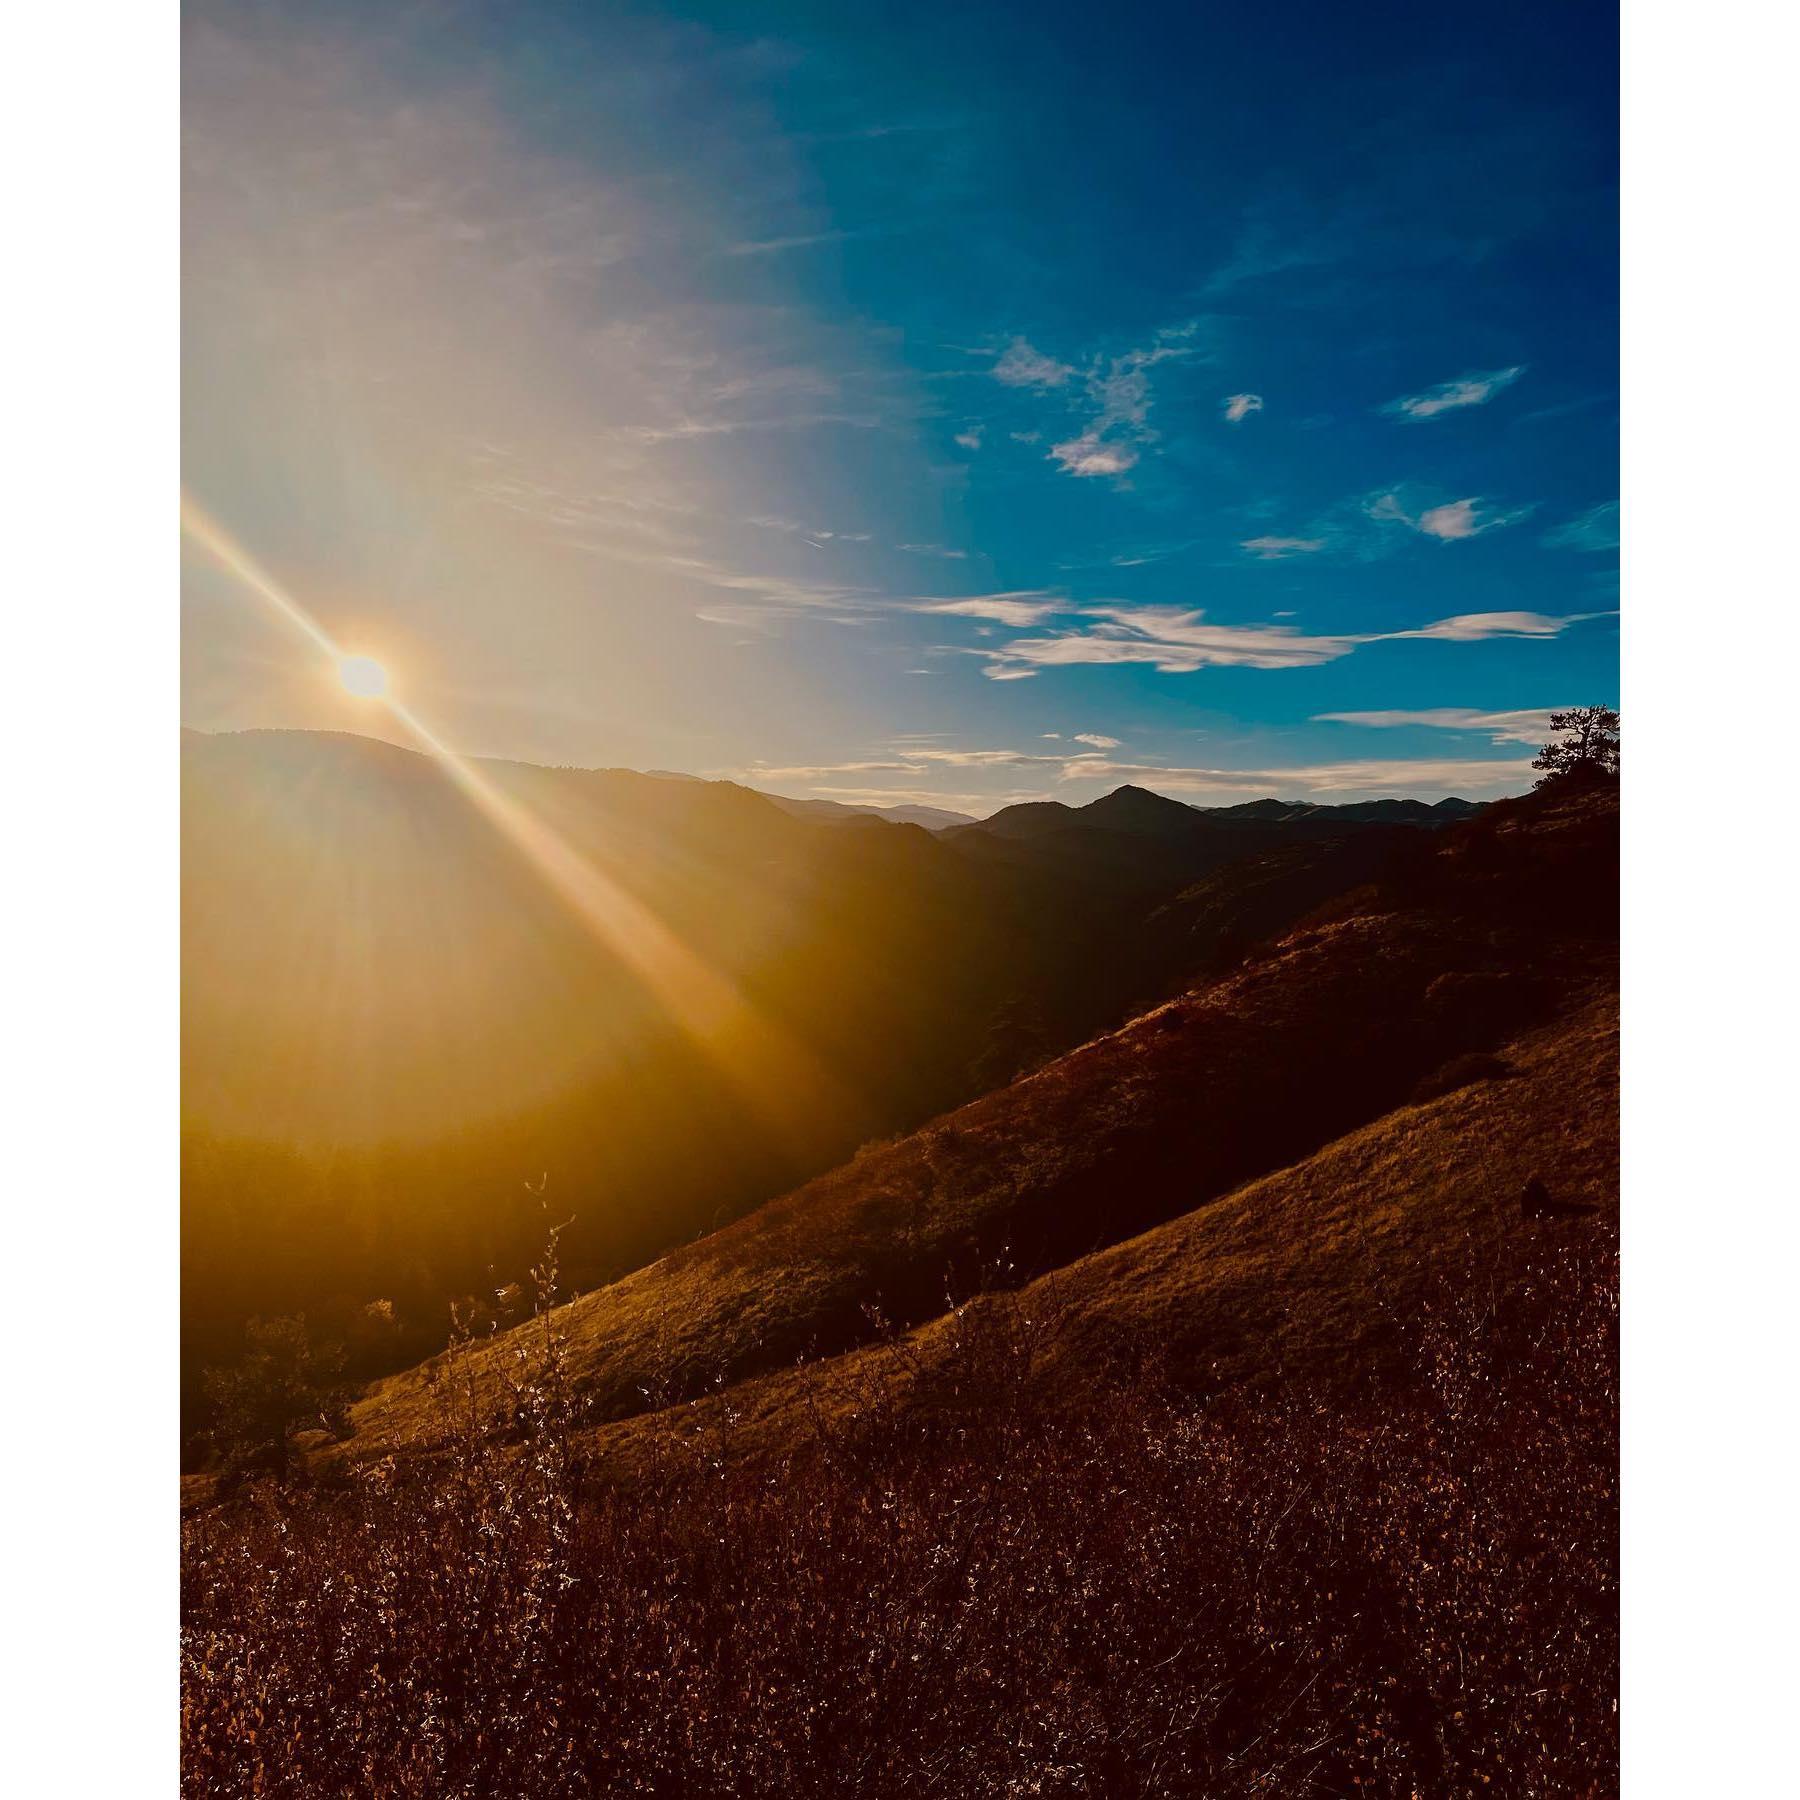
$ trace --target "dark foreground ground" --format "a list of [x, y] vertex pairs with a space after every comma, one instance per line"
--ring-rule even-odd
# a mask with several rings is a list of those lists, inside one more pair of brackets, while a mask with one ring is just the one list
[[[701, 1405], [651, 1477], [602, 1488], [584, 1471], [553, 1325], [517, 1374], [522, 1440], [503, 1446], [471, 1425], [431, 1467], [379, 1464], [305, 1486], [261, 1487], [185, 1523], [182, 1749], [187, 1793], [198, 1796], [903, 1796], [1603, 1796], [1617, 1789], [1616, 1236], [1609, 1222], [1584, 1217], [1524, 1223], [1497, 1257], [1486, 1249], [1398, 1329], [1406, 1347], [1377, 1390], [1264, 1388], [1207, 1400], [1142, 1365], [1077, 1414], [1042, 1398], [1032, 1320], [1006, 1297], [967, 1312], [970, 1323], [933, 1408], [885, 1412], [881, 1388], [854, 1421], [836, 1409], [779, 1465], [734, 1453], [730, 1406]], [[440, 1390], [448, 1425], [460, 1406], [454, 1359]]]

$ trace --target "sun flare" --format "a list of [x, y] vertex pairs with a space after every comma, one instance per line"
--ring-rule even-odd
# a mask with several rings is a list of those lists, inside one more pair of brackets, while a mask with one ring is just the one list
[[380, 698], [387, 692], [388, 676], [382, 665], [373, 659], [365, 656], [354, 655], [345, 658], [340, 662], [338, 672], [343, 686], [350, 694], [362, 698]]

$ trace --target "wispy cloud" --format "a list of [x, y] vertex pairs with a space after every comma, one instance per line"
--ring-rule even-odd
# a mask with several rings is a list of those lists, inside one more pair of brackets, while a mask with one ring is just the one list
[[1391, 401], [1380, 410], [1411, 422], [1425, 422], [1464, 408], [1482, 405], [1513, 384], [1526, 371], [1523, 364], [1484, 373], [1469, 373], [1415, 394]]
[[1528, 784], [1533, 774], [1529, 758], [1499, 760], [1420, 759], [1352, 761], [1273, 768], [1203, 768], [1109, 761], [1085, 761], [1064, 778], [1132, 782], [1175, 793], [1234, 795], [1252, 794], [1304, 799], [1393, 796], [1428, 797], [1514, 791]]
[[[611, 560], [658, 572], [672, 579], [693, 583], [732, 596], [727, 604], [710, 603], [694, 615], [708, 623], [730, 625], [767, 624], [804, 614], [846, 620], [878, 598], [870, 590], [852, 585], [743, 570], [716, 560], [682, 551], [638, 550], [609, 542], [592, 547]], [[571, 539], [572, 548], [589, 548], [579, 539]]]
[[1066, 768], [1082, 766], [1085, 758], [1058, 754], [1031, 753], [1000, 748], [953, 748], [909, 744], [897, 751], [895, 760], [851, 760], [809, 765], [772, 765], [761, 763], [723, 772], [750, 781], [766, 779], [804, 781], [849, 774], [894, 774], [918, 776], [935, 769]]
[[1017, 639], [982, 654], [989, 660], [985, 672], [993, 679], [1005, 679], [1014, 669], [1090, 665], [1143, 664], [1167, 673], [1183, 673], [1214, 666], [1240, 666], [1268, 669], [1303, 667], [1331, 661], [1349, 653], [1360, 640], [1347, 637], [1311, 637], [1292, 626], [1213, 624], [1201, 610], [1166, 606], [1114, 606], [1087, 609], [1082, 627], [1047, 636]]
[[804, 430], [827, 426], [838, 426], [862, 430], [878, 429], [883, 422], [880, 414], [836, 411], [811, 411], [746, 418], [689, 416], [661, 424], [619, 428], [619, 435], [647, 444], [734, 435], [747, 432]]
[[826, 764], [804, 765], [776, 765], [756, 764], [744, 769], [726, 772], [750, 781], [763, 780], [810, 781], [818, 777], [845, 774], [867, 774], [888, 773], [916, 775], [923, 772], [924, 764], [910, 761], [880, 760], [853, 760]]
[[1066, 603], [1049, 590], [1015, 590], [992, 594], [944, 599], [919, 600], [910, 603], [910, 609], [921, 613], [981, 619], [1017, 628], [1030, 627], [1066, 608]]
[[1251, 413], [1264, 411], [1264, 402], [1261, 396], [1253, 393], [1238, 393], [1227, 397], [1221, 402], [1223, 416], [1227, 423], [1237, 424]]
[[835, 229], [741, 241], [725, 246], [721, 254], [731, 257], [754, 257], [776, 254], [787, 251], [847, 242], [885, 234], [893, 228], [886, 226], [872, 226], [853, 229]]
[[1437, 708], [1412, 711], [1392, 710], [1332, 712], [1314, 715], [1315, 722], [1333, 722], [1380, 729], [1415, 727], [1484, 734], [1495, 744], [1541, 745], [1550, 735], [1551, 714], [1563, 708], [1524, 709], [1511, 711], [1486, 711], [1468, 708]]
[[961, 129], [956, 121], [948, 119], [918, 119], [914, 120], [870, 124], [840, 129], [821, 130], [794, 133], [794, 142], [807, 145], [830, 145], [867, 142], [897, 136], [925, 133], [943, 133]]
[[1248, 212], [1234, 248], [1201, 289], [1208, 298], [1222, 298], [1241, 285], [1299, 269], [1319, 268], [1343, 259], [1354, 240], [1342, 226], [1294, 218], [1283, 208], [1257, 207]]
[[[875, 590], [843, 582], [759, 571], [693, 547], [696, 509], [677, 502], [652, 499], [648, 494], [572, 493], [514, 470], [506, 457], [493, 453], [484, 458], [473, 490], [485, 504], [520, 516], [571, 550], [666, 580], [717, 591], [730, 598], [703, 604], [694, 615], [709, 624], [763, 630], [802, 613], [842, 621], [879, 600]], [[868, 542], [869, 533], [832, 533], [771, 515], [740, 519], [740, 525], [781, 534], [819, 551], [834, 542]]]
[[1547, 546], [1594, 552], [1616, 551], [1620, 544], [1620, 509], [1617, 500], [1598, 505], [1546, 534], [1543, 541]]
[[1122, 740], [1102, 734], [1094, 733], [1073, 733], [1073, 741], [1086, 744], [1098, 750], [1105, 751], [1119, 747]]
[[1497, 638], [1547, 639], [1559, 636], [1572, 625], [1609, 614], [1582, 613], [1554, 617], [1527, 611], [1504, 611], [1453, 616], [1416, 629], [1374, 634], [1358, 641], [1369, 642], [1414, 639], [1436, 639], [1460, 642], [1474, 642]]
[[868, 532], [848, 532], [812, 526], [784, 517], [768, 515], [755, 515], [745, 518], [742, 523], [756, 528], [798, 537], [816, 547], [823, 547], [828, 544], [859, 544], [873, 541], [873, 534]]
[[992, 372], [995, 379], [1008, 386], [1042, 390], [1057, 388], [1068, 382], [1077, 372], [1073, 366], [1038, 351], [1023, 337], [1015, 337], [995, 363]]
[[1016, 767], [1065, 762], [1065, 758], [1003, 749], [925, 748], [915, 754], [921, 763], [951, 767]]
[[1458, 615], [1411, 629], [1376, 633], [1312, 635], [1298, 627], [1280, 624], [1236, 625], [1210, 622], [1201, 609], [1117, 605], [1086, 608], [1077, 628], [1042, 636], [1017, 638], [1001, 646], [974, 651], [986, 660], [985, 675], [998, 680], [1022, 678], [1020, 674], [1050, 667], [1097, 665], [1146, 665], [1165, 673], [1190, 673], [1204, 668], [1237, 666], [1270, 670], [1310, 667], [1340, 659], [1367, 643], [1427, 639], [1467, 643], [1499, 638], [1550, 639], [1595, 614], [1552, 616], [1520, 611]]
[[896, 546], [899, 550], [914, 554], [950, 560], [966, 560], [968, 552], [958, 548], [936, 544], [922, 543], [903, 543]]
[[1199, 347], [1195, 340], [1202, 321], [1192, 319], [1161, 329], [1149, 345], [1097, 361], [1088, 374], [1085, 391], [1092, 410], [1084, 427], [1077, 435], [1052, 445], [1048, 458], [1076, 477], [1118, 476], [1127, 472], [1139, 462], [1143, 446], [1153, 442], [1157, 434], [1147, 424], [1152, 398], [1148, 370], [1163, 362], [1198, 355]]
[[981, 449], [985, 427], [976, 423], [956, 433], [953, 441], [960, 447], [972, 452]]
[[1139, 450], [1130, 443], [1106, 440], [1097, 430], [1090, 429], [1077, 437], [1058, 443], [1052, 447], [1050, 455], [1066, 472], [1078, 477], [1122, 475], [1135, 466], [1139, 459]]
[[1141, 544], [1100, 559], [1066, 563], [1058, 565], [1067, 568], [1097, 569], [1104, 568], [1133, 568], [1151, 565], [1169, 559], [1192, 547], [1194, 539], [1182, 539]]
[[1468, 497], [1412, 510], [1403, 491], [1397, 490], [1375, 496], [1366, 504], [1367, 517], [1381, 525], [1402, 525], [1441, 542], [1462, 541], [1517, 522], [1535, 509], [1530, 505], [1504, 509], [1479, 497]]
[[1259, 560], [1279, 560], [1316, 553], [1327, 548], [1327, 539], [1323, 537], [1301, 537], [1266, 535], [1243, 541], [1240, 547]]
[[1380, 560], [1399, 551], [1413, 533], [1442, 544], [1465, 541], [1523, 520], [1536, 510], [1534, 504], [1505, 505], [1477, 495], [1446, 499], [1441, 490], [1409, 481], [1341, 501], [1296, 530], [1268, 532], [1240, 541], [1240, 549], [1258, 561], [1275, 561], [1324, 553], [1354, 561]]

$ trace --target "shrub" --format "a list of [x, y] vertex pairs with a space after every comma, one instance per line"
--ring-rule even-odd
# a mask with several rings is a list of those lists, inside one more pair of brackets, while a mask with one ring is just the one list
[[205, 1435], [228, 1482], [256, 1474], [286, 1475], [293, 1460], [295, 1439], [307, 1430], [335, 1434], [342, 1429], [350, 1392], [343, 1382], [344, 1352], [340, 1345], [314, 1343], [303, 1316], [250, 1320], [245, 1327], [246, 1352], [237, 1364], [205, 1371], [204, 1382], [213, 1422]]

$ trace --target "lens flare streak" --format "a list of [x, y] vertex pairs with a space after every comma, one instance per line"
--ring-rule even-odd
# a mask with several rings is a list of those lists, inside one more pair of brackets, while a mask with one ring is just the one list
[[[450, 748], [416, 713], [388, 692], [371, 695], [443, 769], [472, 805], [512, 844], [596, 939], [655, 994], [677, 1026], [706, 1052], [779, 1143], [796, 1148], [818, 1140], [824, 1130], [855, 1123], [863, 1109], [807, 1048], [747, 999], [734, 983], [693, 952], [650, 909], [465, 757]], [[181, 510], [183, 533], [252, 593], [269, 605], [339, 669], [353, 659], [327, 631], [220, 526], [184, 493]]]

